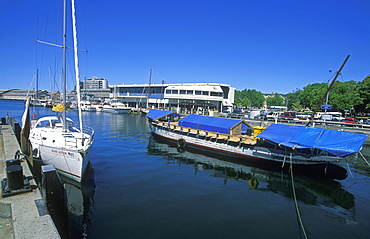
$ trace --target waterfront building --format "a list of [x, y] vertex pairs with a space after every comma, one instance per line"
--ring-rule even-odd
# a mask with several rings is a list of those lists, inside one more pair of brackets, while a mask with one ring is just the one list
[[39, 99], [43, 99], [47, 98], [48, 94], [46, 91], [39, 90], [38, 89], [37, 94], [35, 90], [25, 90], [13, 89], [9, 89], [7, 90], [0, 90], [0, 99], [9, 100], [25, 100], [29, 97], [34, 98], [36, 98], [36, 95], [38, 96]]
[[230, 86], [231, 85], [216, 83], [187, 83], [185, 84], [143, 84], [139, 85], [135, 84], [131, 85], [112, 85], [108, 87], [111, 89], [110, 98], [118, 99], [129, 106], [135, 108], [163, 108], [181, 113], [187, 113], [210, 114], [210, 112], [221, 111], [226, 107], [231, 107], [234, 102], [235, 88]]
[[[184, 114], [193, 113], [210, 115], [214, 112], [222, 112], [225, 108], [229, 108], [233, 106], [235, 93], [235, 88], [227, 84], [213, 83], [195, 83], [173, 84], [153, 84], [108, 85], [107, 79], [93, 77], [93, 78], [81, 82], [81, 93], [83, 100], [99, 101], [103, 102], [107, 98], [120, 100], [128, 106], [136, 109], [143, 108], [162, 108]], [[5, 99], [25, 100], [27, 96], [34, 97], [35, 91], [9, 90], [4, 90], [0, 92], [0, 98]], [[47, 91], [39, 91], [39, 99], [51, 98], [55, 98], [57, 94], [50, 94], [49, 98]], [[69, 100], [75, 100], [75, 90], [67, 94]]]
[[80, 83], [81, 87], [81, 91], [82, 99], [87, 100], [95, 100], [100, 99], [109, 98], [110, 90], [108, 84], [108, 80], [103, 78], [92, 77], [91, 79], [88, 79]]
[[108, 80], [103, 78], [92, 77], [91, 79], [88, 79], [82, 82], [82, 86], [81, 89], [86, 90], [95, 90], [108, 89]]

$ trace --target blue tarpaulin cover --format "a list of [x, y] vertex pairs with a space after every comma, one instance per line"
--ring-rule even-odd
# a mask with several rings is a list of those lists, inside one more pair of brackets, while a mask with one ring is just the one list
[[150, 109], [150, 110], [146, 115], [147, 117], [152, 119], [155, 120], [161, 118], [165, 116], [171, 115], [180, 116], [180, 115], [174, 112], [170, 111], [158, 110], [154, 109]]
[[259, 137], [288, 147], [307, 148], [315, 148], [323, 150], [337, 156], [344, 157], [344, 156], [358, 152], [361, 148], [368, 136], [364, 134], [318, 128], [311, 127], [297, 126], [278, 124], [272, 124], [257, 136]]
[[[207, 116], [191, 114], [179, 120], [178, 125], [180, 126], [187, 127], [195, 129], [204, 130], [208, 131], [221, 133], [225, 134], [229, 134], [229, 130], [234, 127], [238, 124], [242, 122], [242, 121], [237, 119], [223, 118]], [[245, 130], [249, 127], [247, 125], [243, 123], [242, 127], [242, 131], [247, 131]]]

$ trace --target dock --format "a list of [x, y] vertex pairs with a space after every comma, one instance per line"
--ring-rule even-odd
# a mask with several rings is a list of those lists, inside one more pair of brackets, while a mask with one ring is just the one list
[[[10, 238], [14, 238], [18, 239], [25, 238], [29, 239], [34, 238], [46, 238], [50, 239], [55, 238], [61, 238], [53, 221], [47, 209], [41, 193], [34, 179], [29, 180], [32, 190], [32, 191], [4, 197], [0, 196], [0, 238], [6, 239]], [[6, 170], [6, 160], [10, 160], [15, 158], [15, 154], [20, 148], [13, 129], [11, 125], [2, 124], [0, 127], [0, 172], [1, 180], [7, 177]], [[21, 165], [23, 169], [23, 176], [32, 178], [32, 174], [26, 160], [22, 160]]]

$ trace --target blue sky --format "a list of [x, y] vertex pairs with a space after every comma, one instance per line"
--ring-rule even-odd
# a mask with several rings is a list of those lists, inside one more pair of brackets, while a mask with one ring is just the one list
[[[338, 70], [347, 55], [352, 55], [338, 80], [343, 81], [355, 80], [360, 81], [370, 74], [370, 0], [291, 0], [281, 1], [271, 0], [259, 1], [237, 0], [222, 1], [218, 0], [172, 1], [76, 0], [79, 48], [88, 50], [88, 53], [80, 53], [80, 61], [81, 79], [95, 77], [107, 78], [110, 84], [147, 84], [149, 68], [153, 68], [152, 82], [160, 84], [162, 80], [168, 83], [212, 82], [229, 84], [238, 90], [253, 89], [267, 93], [275, 92], [286, 93], [302, 88], [308, 84], [325, 82], [335, 73], [329, 73], [329, 69]], [[39, 69], [39, 89], [50, 90], [52, 78], [48, 74], [50, 68], [60, 87], [61, 52], [58, 48], [35, 43], [35, 39], [61, 44], [61, 9], [62, 5], [60, 0], [17, 0], [3, 2], [0, 11], [0, 46], [2, 54], [0, 61], [1, 82], [0, 89], [34, 89], [34, 72]], [[73, 66], [72, 57], [73, 52], [68, 50], [68, 67]], [[69, 85], [72, 85], [73, 70], [68, 70]], [[72, 47], [72, 42], [69, 37], [67, 46]]]

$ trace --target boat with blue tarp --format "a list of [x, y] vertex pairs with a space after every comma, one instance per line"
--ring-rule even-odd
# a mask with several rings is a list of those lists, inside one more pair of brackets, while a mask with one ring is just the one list
[[261, 159], [273, 162], [277, 162], [283, 165], [325, 165], [339, 161], [350, 155], [360, 152], [365, 141], [368, 136], [364, 134], [341, 131], [307, 126], [297, 126], [281, 124], [273, 124], [267, 127], [252, 127], [243, 120], [199, 115], [191, 114], [183, 117], [176, 112], [152, 109], [146, 114], [153, 134], [169, 140], [177, 145], [179, 151], [184, 151], [188, 148], [195, 148], [223, 155], [247, 159]]

